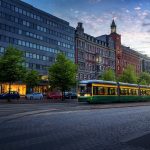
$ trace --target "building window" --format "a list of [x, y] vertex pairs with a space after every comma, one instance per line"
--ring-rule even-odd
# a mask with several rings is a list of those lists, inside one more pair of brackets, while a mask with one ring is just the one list
[[120, 69], [119, 65], [117, 68], [118, 72]]
[[26, 42], [26, 47], [29, 47], [29, 42]]
[[0, 47], [0, 52], [3, 53], [4, 53], [4, 47]]
[[25, 46], [25, 41], [22, 41], [22, 46]]
[[22, 14], [22, 9], [19, 8], [19, 13]]
[[22, 30], [19, 29], [19, 32], [17, 33], [22, 34]]
[[29, 63], [25, 63], [25, 65], [28, 69], [29, 66]]
[[22, 41], [20, 40], [18, 40], [18, 45], [22, 45]]
[[15, 12], [18, 12], [19, 11], [18, 7], [15, 7]]
[[35, 56], [38, 58], [36, 59], [39, 59], [39, 55]]
[[38, 64], [36, 64], [36, 69], [40, 69], [40, 65]]
[[33, 58], [36, 59], [36, 54], [33, 54]]
[[42, 56], [44, 57], [41, 59], [46, 60], [46, 56]]
[[28, 58], [29, 57], [29, 53], [27, 51], [26, 53], [26, 57]]

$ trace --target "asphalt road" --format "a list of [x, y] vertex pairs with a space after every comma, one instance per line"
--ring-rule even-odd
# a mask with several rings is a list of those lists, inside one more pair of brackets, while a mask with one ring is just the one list
[[76, 105], [60, 104], [49, 105], [47, 104], [19, 104], [17, 105], [0, 105], [0, 150], [150, 150], [150, 106], [146, 106], [130, 107], [119, 108], [99, 109], [100, 105], [96, 106], [94, 104], [94, 109], [84, 106], [80, 107]]

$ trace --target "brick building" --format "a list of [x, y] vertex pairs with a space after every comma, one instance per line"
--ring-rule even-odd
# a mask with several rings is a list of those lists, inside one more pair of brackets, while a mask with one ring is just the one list
[[121, 35], [117, 34], [116, 29], [117, 27], [114, 20], [113, 19], [111, 26], [111, 31], [110, 38], [111, 36], [114, 42], [115, 49], [116, 55], [116, 75], [121, 75], [123, 71], [127, 66], [128, 65], [132, 65], [135, 69], [135, 71], [138, 75], [142, 70], [141, 65], [142, 61], [141, 63], [141, 58], [139, 54], [139, 53], [132, 49], [121, 44]]
[[122, 74], [123, 68], [123, 62], [122, 64], [123, 60], [122, 61], [123, 58], [122, 57], [123, 53], [121, 43], [121, 35], [117, 34], [116, 29], [116, 25], [113, 19], [111, 26], [111, 32], [110, 37], [113, 39], [114, 43], [114, 47], [116, 55], [116, 60], [115, 58], [116, 62], [116, 68], [115, 66], [116, 70], [116, 75], [118, 75]]
[[122, 56], [123, 70], [128, 66], [126, 65], [132, 65], [134, 67], [135, 71], [137, 74], [138, 75], [142, 70], [141, 65], [142, 61], [141, 61], [139, 53], [132, 49], [129, 48], [131, 47], [127, 47], [122, 45], [122, 49], [123, 51]]

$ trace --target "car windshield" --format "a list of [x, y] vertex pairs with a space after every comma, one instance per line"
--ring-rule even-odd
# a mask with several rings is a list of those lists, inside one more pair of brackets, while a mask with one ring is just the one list
[[38, 92], [34, 93], [32, 94], [42, 94], [40, 93], [36, 93]]

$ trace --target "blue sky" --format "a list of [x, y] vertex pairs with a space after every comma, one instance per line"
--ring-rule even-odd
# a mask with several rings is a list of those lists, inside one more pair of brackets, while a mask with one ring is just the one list
[[71, 26], [76, 27], [78, 21], [79, 22], [83, 22], [83, 27], [84, 25], [85, 32], [96, 37], [97, 36], [104, 34], [109, 34], [110, 32], [110, 24], [113, 18], [114, 18], [117, 25], [117, 31], [122, 37], [122, 43], [127, 46], [129, 46], [134, 49], [150, 56], [150, 0], [22, 0], [55, 16], [59, 17], [69, 22]]

